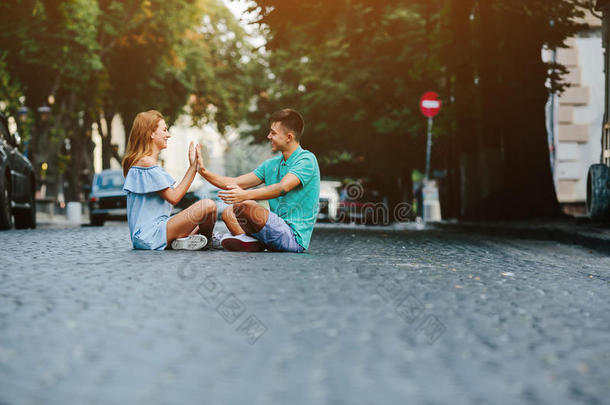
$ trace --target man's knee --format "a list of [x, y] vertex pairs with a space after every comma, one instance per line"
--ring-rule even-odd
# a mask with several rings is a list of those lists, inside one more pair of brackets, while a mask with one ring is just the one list
[[258, 204], [253, 200], [245, 200], [245, 201], [238, 203], [233, 204], [232, 208], [236, 216], [239, 216], [244, 214], [248, 212], [252, 208]]
[[235, 216], [233, 210], [233, 206], [227, 206], [223, 211], [221, 215], [221, 216], [224, 222], [229, 221]]

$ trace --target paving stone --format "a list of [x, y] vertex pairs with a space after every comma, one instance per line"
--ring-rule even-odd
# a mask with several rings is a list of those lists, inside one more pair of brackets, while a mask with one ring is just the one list
[[310, 251], [306, 254], [161, 251], [132, 251], [127, 228], [122, 222], [100, 227], [0, 232], [3, 255], [0, 270], [0, 404], [114, 404], [119, 403], [176, 404], [370, 404], [605, 403], [610, 393], [610, 257], [580, 247], [548, 242], [473, 235], [452, 231], [420, 231], [357, 227], [321, 227], [315, 230]]

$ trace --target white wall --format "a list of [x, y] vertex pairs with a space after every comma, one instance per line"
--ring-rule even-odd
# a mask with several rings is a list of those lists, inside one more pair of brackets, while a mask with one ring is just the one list
[[586, 198], [586, 180], [588, 168], [592, 163], [598, 163], [601, 151], [601, 138], [603, 123], [604, 101], [605, 96], [604, 91], [604, 67], [603, 50], [600, 36], [593, 38], [576, 38], [575, 41], [579, 56], [580, 66], [582, 70], [582, 85], [590, 88], [590, 104], [586, 107], [577, 107], [574, 111], [574, 122], [577, 123], [589, 124], [589, 142], [585, 143], [579, 145], [581, 159], [586, 164], [586, 170], [583, 177], [581, 175], [581, 184], [579, 187], [583, 200]]
[[[568, 42], [577, 55], [578, 67], [572, 67], [573, 72], [567, 76], [577, 80], [579, 78], [573, 75], [575, 70], [580, 70], [580, 79], [575, 86], [587, 89], [589, 93], [589, 99], [587, 105], [573, 105], [566, 107], [572, 110], [573, 115], [571, 124], [587, 126], [587, 137], [586, 142], [559, 142], [558, 138], [559, 118], [558, 109], [559, 101], [556, 97], [554, 130], [555, 138], [556, 157], [554, 169], [554, 178], [558, 194], [559, 202], [572, 203], [584, 203], [586, 199], [586, 184], [588, 169], [591, 164], [598, 162], [601, 150], [601, 135], [603, 119], [604, 99], [604, 71], [603, 50], [601, 40], [601, 32], [590, 32], [585, 36], [572, 37]], [[550, 55], [544, 51], [544, 60], [550, 60]], [[560, 180], [563, 184], [559, 186]]]

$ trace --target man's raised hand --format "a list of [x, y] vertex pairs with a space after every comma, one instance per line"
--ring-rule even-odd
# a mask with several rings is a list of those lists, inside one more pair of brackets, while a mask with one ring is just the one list
[[205, 167], [203, 161], [201, 150], [201, 148], [198, 144], [196, 150], [196, 155], [198, 168], [197, 168], [199, 173], [202, 174], [204, 171], [205, 173]]

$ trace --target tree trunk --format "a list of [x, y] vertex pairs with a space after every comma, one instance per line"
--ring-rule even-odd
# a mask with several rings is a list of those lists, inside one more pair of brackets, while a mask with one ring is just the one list
[[398, 176], [396, 180], [396, 184], [394, 186], [397, 193], [390, 198], [389, 204], [390, 214], [389, 218], [393, 221], [397, 221], [406, 222], [414, 217], [413, 202], [413, 190], [412, 192], [413, 184], [411, 174], [412, 168], [405, 173]]
[[111, 155], [110, 151], [111, 147], [110, 143], [108, 140], [107, 129], [102, 125], [102, 121], [99, 115], [97, 120], [98, 132], [100, 136], [102, 151], [102, 170], [110, 169], [110, 165]]
[[450, 30], [453, 36], [453, 40], [450, 51], [452, 68], [455, 80], [454, 89], [455, 99], [456, 129], [459, 153], [458, 157], [459, 175], [461, 181], [460, 194], [461, 206], [460, 217], [465, 219], [477, 217], [480, 200], [479, 167], [478, 160], [478, 134], [476, 122], [475, 93], [472, 40], [470, 15], [474, 4], [474, 0], [450, 0]]
[[[522, 218], [552, 216], [560, 213], [554, 187], [549, 158], [549, 147], [545, 124], [545, 106], [548, 96], [545, 85], [547, 71], [541, 59], [543, 39], [536, 36], [539, 31], [538, 27], [548, 23], [544, 18], [540, 21], [517, 11], [506, 12], [504, 20], [506, 37], [505, 45], [507, 56], [512, 62], [512, 67], [507, 66], [504, 72], [507, 91], [502, 112], [505, 131], [504, 144], [504, 195], [501, 215], [505, 218]], [[515, 26], [521, 26], [525, 29], [515, 30]]]
[[[445, 193], [446, 199], [441, 202], [442, 217], [446, 219], [450, 218], [455, 219], [460, 217], [461, 209], [461, 201], [460, 197], [461, 183], [459, 175], [459, 138], [456, 130], [449, 130], [444, 140], [440, 140], [443, 157], [447, 171], [447, 180], [445, 184], [447, 189]], [[453, 72], [449, 69], [445, 69], [444, 91], [447, 101], [445, 104], [444, 115], [449, 117], [449, 121], [454, 121], [455, 113], [455, 103], [451, 103], [455, 98], [455, 87], [453, 84]], [[443, 32], [451, 32], [445, 25]], [[444, 126], [451, 128], [449, 123]], [[449, 67], [451, 65], [449, 60]]]
[[77, 117], [71, 123], [71, 127], [75, 129], [71, 131], [72, 135], [70, 138], [70, 155], [71, 157], [68, 175], [69, 186], [66, 195], [66, 201], [81, 201], [82, 185], [91, 181], [91, 171], [92, 161], [91, 157], [92, 151], [91, 132], [92, 118], [88, 112], [88, 108], [84, 108], [85, 113], [80, 123]]
[[[122, 158], [119, 154], [115, 146], [112, 142], [113, 131], [112, 122], [116, 114], [115, 109], [109, 106], [109, 102], [104, 103], [104, 107], [97, 117], [97, 123], [101, 139], [102, 153], [102, 166], [103, 170], [110, 169], [111, 167], [111, 160], [114, 158], [120, 165], [122, 161]], [[105, 125], [102, 125], [102, 117], [104, 122]]]
[[498, 36], [497, 31], [498, 18], [497, 11], [493, 7], [491, 1], [479, 1], [478, 33], [480, 44], [478, 58], [480, 84], [481, 114], [481, 145], [479, 166], [482, 204], [480, 213], [482, 218], [493, 219], [499, 217], [499, 208], [502, 204], [503, 176], [502, 143], [504, 124], [502, 108], [503, 86], [501, 86], [499, 65], [500, 61]]

